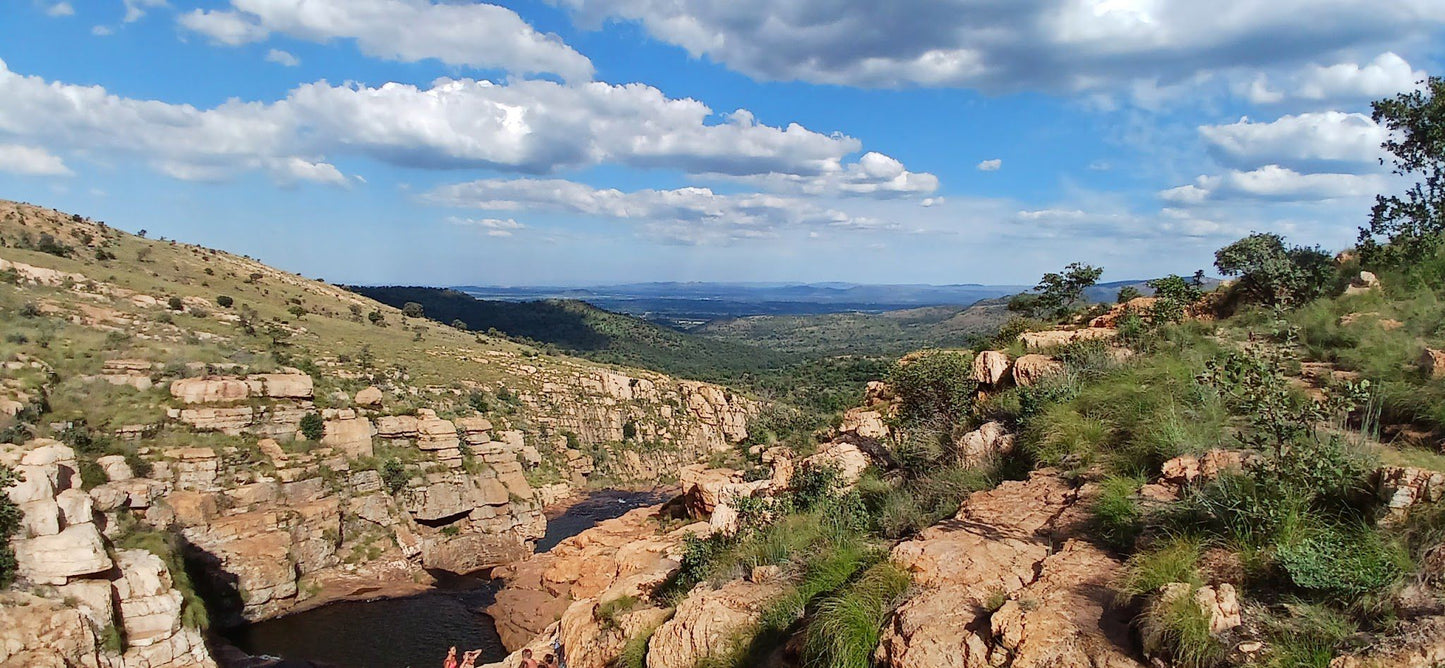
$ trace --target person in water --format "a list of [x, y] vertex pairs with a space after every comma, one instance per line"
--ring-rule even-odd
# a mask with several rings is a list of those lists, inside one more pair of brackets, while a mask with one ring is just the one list
[[523, 649], [521, 652], [521, 661], [518, 668], [539, 668], [539, 664], [532, 658], [532, 653], [531, 649]]
[[449, 650], [447, 655], [443, 663], [443, 668], [459, 668], [459, 663], [457, 657], [457, 648], [453, 645]]

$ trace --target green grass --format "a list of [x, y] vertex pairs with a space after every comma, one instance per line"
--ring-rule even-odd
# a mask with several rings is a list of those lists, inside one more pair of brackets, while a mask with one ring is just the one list
[[1141, 478], [1116, 476], [1105, 479], [1100, 485], [1099, 494], [1090, 507], [1098, 534], [1103, 541], [1117, 549], [1128, 549], [1132, 546], [1136, 537], [1142, 528], [1142, 514], [1134, 497], [1145, 481]]
[[871, 567], [856, 580], [820, 601], [807, 625], [803, 653], [805, 666], [820, 668], [871, 668], [873, 655], [880, 641], [883, 627], [890, 613], [903, 599], [910, 585], [910, 575], [890, 564], [885, 563]]
[[1195, 588], [1191, 587], [1187, 592], [1153, 602], [1141, 619], [1141, 638], [1146, 651], [1151, 654], [1164, 654], [1172, 659], [1172, 664], [1178, 668], [1209, 668], [1219, 665], [1225, 658], [1226, 650], [1211, 633], [1209, 615], [1194, 601], [1193, 594]]
[[1152, 594], [1165, 584], [1180, 582], [1197, 586], [1203, 583], [1198, 568], [1203, 546], [1201, 539], [1184, 535], [1163, 538], [1147, 550], [1131, 556], [1126, 564], [1123, 577], [1115, 586], [1121, 598], [1125, 599]]

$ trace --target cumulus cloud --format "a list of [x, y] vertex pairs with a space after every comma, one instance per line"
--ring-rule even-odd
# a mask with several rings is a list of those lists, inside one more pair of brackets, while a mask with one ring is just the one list
[[1308, 62], [1341, 50], [1430, 39], [1445, 21], [1445, 4], [1434, 0], [1397, 0], [1381, 4], [1364, 0], [1220, 0], [1208, 3], [1161, 0], [1029, 0], [1002, 3], [943, 0], [552, 0], [572, 10], [580, 24], [595, 28], [610, 18], [635, 21], [658, 40], [682, 47], [694, 57], [705, 57], [755, 78], [874, 87], [925, 86], [965, 86], [996, 90], [1033, 89], [1072, 91], [1105, 89], [1138, 79], [1181, 80], [1202, 72]]
[[867, 152], [857, 161], [848, 165], [832, 162], [824, 164], [822, 171], [812, 174], [796, 174], [773, 172], [765, 174], [732, 177], [715, 174], [703, 176], [745, 183], [770, 191], [819, 196], [857, 196], [879, 198], [911, 197], [930, 194], [937, 190], [940, 181], [934, 174], [908, 171], [901, 162], [894, 158], [877, 152]]
[[167, 6], [167, 0], [122, 0], [126, 11], [122, 21], [129, 23], [137, 21], [144, 16], [149, 9], [154, 8]]
[[65, 176], [73, 174], [61, 158], [50, 153], [43, 148], [14, 144], [0, 144], [0, 171], [24, 175], [57, 176]]
[[300, 64], [300, 60], [295, 56], [287, 51], [276, 49], [270, 49], [265, 58], [267, 61], [279, 64], [288, 67], [295, 67]]
[[55, 17], [66, 17], [75, 15], [75, 10], [69, 2], [58, 2], [47, 7], [45, 12], [48, 16]]
[[108, 36], [114, 33], [112, 28], [102, 25], [94, 25], [91, 30], [91, 34], [99, 37]]
[[987, 172], [998, 171], [1001, 167], [1002, 163], [1002, 159], [992, 159], [979, 162], [977, 165], [977, 170]]
[[[485, 168], [537, 174], [604, 163], [676, 169], [695, 174], [750, 176], [792, 175], [833, 179], [839, 189], [885, 189], [898, 178], [892, 159], [879, 155], [848, 164], [844, 159], [862, 148], [858, 140], [843, 135], [817, 133], [795, 124], [782, 128], [756, 124], [744, 113], [715, 124], [711, 109], [696, 100], [670, 98], [646, 85], [563, 84], [542, 80], [522, 80], [505, 85], [468, 79], [439, 79], [428, 88], [393, 83], [375, 87], [313, 83], [294, 88], [285, 98], [270, 102], [229, 101], [208, 109], [117, 96], [98, 86], [76, 86], [13, 73], [0, 60], [0, 134], [52, 146], [133, 154], [176, 178], [220, 179], [240, 169], [262, 169], [284, 180], [336, 181], [329, 168], [302, 175], [292, 157], [317, 166], [336, 154], [359, 155], [397, 165], [434, 169]], [[904, 176], [904, 184], [926, 183], [925, 175]]]
[[1159, 196], [1166, 201], [1178, 205], [1193, 206], [1209, 201], [1238, 199], [1294, 202], [1360, 198], [1365, 198], [1382, 191], [1387, 185], [1385, 177], [1378, 174], [1302, 173], [1276, 165], [1268, 165], [1252, 171], [1231, 170], [1221, 175], [1201, 175], [1194, 183], [1162, 191]]
[[1211, 153], [1222, 162], [1238, 169], [1253, 169], [1267, 165], [1277, 165], [1305, 172], [1332, 171], [1336, 172], [1359, 173], [1379, 170], [1379, 159], [1383, 154], [1381, 147], [1389, 132], [1364, 114], [1327, 111], [1284, 116], [1272, 122], [1254, 122], [1246, 117], [1233, 124], [1201, 126], [1199, 130]]
[[1405, 59], [1392, 52], [1385, 52], [1366, 64], [1348, 62], [1327, 66], [1312, 64], [1297, 72], [1280, 77], [1272, 84], [1267, 74], [1259, 74], [1240, 90], [1245, 98], [1256, 104], [1273, 104], [1289, 100], [1314, 101], [1351, 101], [1377, 99], [1413, 89], [1428, 76], [1423, 70], [1414, 70]]
[[879, 230], [898, 229], [895, 224], [819, 206], [808, 200], [763, 193], [723, 194], [701, 187], [625, 192], [614, 189], [600, 189], [573, 181], [553, 179], [487, 179], [438, 187], [423, 197], [429, 203], [494, 211], [546, 211], [638, 222], [649, 235], [668, 241], [690, 244], [725, 243], [746, 239], [774, 237], [784, 229], [806, 227], [851, 230]]
[[511, 9], [491, 4], [431, 2], [423, 0], [232, 0], [230, 10], [195, 10], [177, 18], [181, 26], [223, 45], [237, 45], [264, 40], [274, 33], [319, 43], [337, 39], [354, 39], [359, 49], [368, 56], [404, 62], [414, 62], [433, 58], [448, 64], [529, 73], [552, 73], [569, 80], [588, 80], [594, 71], [590, 60], [562, 42], [557, 36], [538, 32]]
[[451, 217], [447, 220], [454, 224], [480, 228], [487, 236], [503, 238], [513, 236], [516, 231], [527, 227], [513, 219], [500, 219], [492, 218], [476, 219], [456, 217]]

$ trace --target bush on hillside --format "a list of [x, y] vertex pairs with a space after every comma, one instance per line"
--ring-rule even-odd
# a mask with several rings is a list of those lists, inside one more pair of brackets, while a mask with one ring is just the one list
[[1318, 247], [1287, 247], [1280, 235], [1269, 233], [1254, 233], [1215, 252], [1216, 266], [1224, 276], [1239, 276], [1237, 288], [1249, 302], [1270, 306], [1291, 307], [1301, 305], [1323, 295], [1336, 276], [1333, 258]]
[[23, 512], [5, 493], [8, 488], [19, 482], [23, 482], [23, 477], [7, 466], [0, 464], [0, 588], [7, 587], [13, 580], [17, 565], [15, 555], [10, 545], [10, 538], [19, 531]]
[[925, 419], [939, 417], [955, 422], [967, 413], [976, 384], [972, 379], [972, 355], [967, 352], [934, 351], [895, 366], [891, 374], [890, 381], [900, 401], [900, 414], [906, 419]]
[[311, 441], [320, 441], [324, 435], [325, 427], [324, 420], [320, 414], [312, 412], [302, 417], [299, 428], [305, 438]]

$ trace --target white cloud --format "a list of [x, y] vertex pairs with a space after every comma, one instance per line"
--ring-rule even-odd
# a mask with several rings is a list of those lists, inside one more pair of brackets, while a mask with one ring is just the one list
[[898, 159], [875, 152], [868, 152], [852, 164], [827, 163], [821, 172], [814, 174], [773, 173], [744, 176], [732, 176], [713, 174], [703, 176], [745, 183], [771, 191], [811, 195], [862, 196], [878, 198], [908, 197], [929, 194], [937, 190], [940, 181], [934, 174], [909, 172]]
[[496, 237], [512, 237], [517, 230], [524, 229], [526, 226], [511, 219], [499, 219], [493, 218], [475, 219], [456, 217], [451, 217], [447, 220], [454, 224], [481, 228], [487, 236]]
[[1002, 159], [990, 159], [979, 162], [977, 165], [977, 170], [987, 172], [998, 171], [1002, 165]]
[[[760, 125], [737, 113], [716, 124], [711, 110], [698, 101], [672, 99], [646, 85], [563, 84], [542, 80], [523, 80], [504, 85], [466, 79], [438, 79], [429, 89], [403, 84], [334, 86], [325, 82], [301, 85], [277, 102], [228, 101], [210, 109], [116, 96], [97, 86], [76, 86], [13, 73], [0, 63], [0, 135], [53, 146], [137, 156], [177, 178], [216, 179], [247, 169], [262, 169], [284, 180], [298, 177], [292, 157], [317, 166], [338, 154], [359, 155], [397, 165], [437, 169], [468, 167], [532, 173], [609, 163], [644, 168], [669, 168], [695, 174], [771, 177], [776, 174], [832, 179], [838, 190], [886, 190], [896, 162], [879, 154], [851, 164], [843, 160], [862, 148], [859, 140], [839, 134], [821, 134], [795, 124], [784, 127]], [[902, 182], [921, 192], [932, 175], [909, 175]], [[335, 176], [323, 169], [308, 180], [335, 181]]]
[[276, 49], [270, 49], [265, 58], [267, 61], [279, 64], [286, 67], [295, 67], [300, 64], [300, 60], [295, 56], [287, 51]]
[[50, 153], [43, 148], [21, 145], [0, 143], [0, 172], [7, 172], [24, 175], [55, 176], [67, 176], [73, 174], [61, 158]]
[[941, 205], [946, 202], [946, 198], [940, 197], [932, 197], [923, 199], [920, 203], [921, 206], [929, 208]]
[[425, 201], [442, 205], [496, 211], [544, 211], [639, 222], [649, 235], [668, 241], [689, 244], [727, 243], [747, 239], [773, 237], [785, 229], [808, 227], [844, 230], [892, 230], [899, 226], [872, 217], [852, 215], [802, 199], [761, 193], [721, 194], [702, 187], [625, 192], [614, 189], [599, 189], [577, 182], [553, 179], [487, 179], [438, 187], [424, 196]]
[[963, 86], [995, 90], [1038, 89], [1057, 91], [1107, 90], [1138, 79], [1169, 84], [1209, 71], [1250, 69], [1315, 61], [1328, 54], [1386, 44], [1427, 43], [1445, 22], [1445, 4], [1434, 0], [1279, 0], [1265, 4], [1252, 0], [1219, 0], [1207, 3], [1178, 0], [1023, 0], [1015, 2], [904, 0], [552, 0], [571, 9], [581, 25], [595, 28], [614, 18], [638, 22], [651, 36], [760, 80], [791, 80], [870, 87]]
[[1413, 89], [1427, 76], [1426, 72], [1413, 69], [1405, 59], [1392, 52], [1385, 52], [1366, 65], [1348, 62], [1327, 66], [1311, 64], [1298, 71], [1283, 76], [1272, 86], [1268, 76], [1260, 73], [1241, 92], [1245, 98], [1256, 104], [1274, 104], [1289, 100], [1312, 101], [1353, 101], [1377, 99]]
[[1266, 200], [1288, 202], [1308, 202], [1366, 198], [1380, 192], [1388, 185], [1384, 176], [1376, 174], [1302, 173], [1276, 165], [1268, 165], [1248, 172], [1232, 170], [1220, 175], [1198, 177], [1195, 183], [1162, 191], [1159, 196], [1166, 201], [1178, 205], [1192, 206], [1215, 200]]
[[1331, 171], [1357, 173], [1379, 170], [1379, 159], [1383, 154], [1381, 145], [1389, 133], [1364, 114], [1327, 111], [1284, 116], [1272, 122], [1263, 123], [1244, 118], [1234, 124], [1201, 126], [1199, 130], [1212, 154], [1222, 162], [1239, 169], [1253, 169], [1267, 165], [1278, 165], [1302, 171]]
[[183, 28], [205, 35], [211, 39], [213, 43], [234, 46], [260, 41], [268, 38], [269, 30], [234, 12], [219, 10], [208, 10], [196, 9], [191, 12], [178, 16], [177, 21]]
[[184, 28], [208, 36], [218, 44], [235, 45], [264, 40], [273, 32], [320, 43], [338, 39], [354, 39], [361, 52], [374, 57], [410, 63], [434, 58], [448, 64], [529, 73], [554, 73], [568, 80], [590, 80], [594, 69], [590, 61], [554, 35], [540, 33], [510, 9], [492, 4], [431, 2], [427, 0], [232, 0], [229, 10], [195, 10], [177, 18]]
[[94, 25], [91, 30], [91, 34], [95, 36], [108, 36], [113, 34], [113, 29], [107, 26], [101, 25]]
[[167, 0], [122, 0], [126, 11], [123, 21], [129, 23], [137, 21], [144, 16], [148, 9], [167, 6]]
[[75, 15], [75, 10], [69, 2], [58, 2], [49, 6], [45, 11], [48, 16], [55, 17], [66, 17]]

